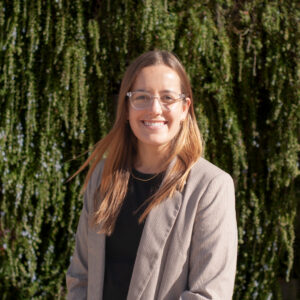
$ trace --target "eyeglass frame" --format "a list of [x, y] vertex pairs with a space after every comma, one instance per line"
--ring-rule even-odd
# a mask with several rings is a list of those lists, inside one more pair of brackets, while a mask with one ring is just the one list
[[[168, 108], [162, 103], [161, 102], [161, 97], [159, 96], [151, 95], [151, 93], [144, 91], [144, 93], [146, 93], [150, 95], [150, 100], [152, 100], [151, 104], [153, 103], [153, 99], [156, 98], [157, 98], [162, 109], [169, 111], [172, 110]], [[130, 100], [133, 94], [139, 92], [143, 92], [141, 91], [130, 91], [126, 93], [126, 95], [129, 99], [129, 101], [133, 109], [138, 110], [143, 110], [148, 108], [142, 108], [138, 109], [133, 105], [131, 100]], [[177, 95], [180, 97], [174, 100], [177, 100], [172, 103], [173, 104], [177, 103], [180, 101], [186, 101], [187, 96], [184, 94], [182, 93]], [[178, 94], [175, 92], [174, 92], [174, 93]]]

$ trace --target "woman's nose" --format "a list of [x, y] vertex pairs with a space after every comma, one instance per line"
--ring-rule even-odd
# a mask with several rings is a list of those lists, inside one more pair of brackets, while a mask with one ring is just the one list
[[153, 96], [152, 99], [150, 107], [150, 110], [156, 113], [160, 113], [162, 112], [162, 108], [159, 98], [159, 96]]

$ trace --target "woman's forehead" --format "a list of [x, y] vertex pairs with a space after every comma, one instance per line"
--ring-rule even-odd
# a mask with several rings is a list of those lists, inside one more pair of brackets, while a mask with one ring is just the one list
[[180, 89], [181, 85], [180, 79], [176, 71], [169, 67], [164, 65], [156, 65], [152, 66], [146, 67], [139, 72], [135, 80], [133, 85], [133, 89], [139, 89], [148, 91], [155, 90], [174, 90]]

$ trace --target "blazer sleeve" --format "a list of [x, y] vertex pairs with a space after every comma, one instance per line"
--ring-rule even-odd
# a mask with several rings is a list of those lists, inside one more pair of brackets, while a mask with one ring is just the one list
[[232, 179], [227, 173], [223, 172], [211, 180], [202, 196], [200, 197], [193, 229], [190, 252], [189, 271], [188, 284], [189, 288], [181, 294], [179, 300], [206, 300], [210, 299], [217, 300], [228, 300], [232, 299], [236, 269], [237, 251], [237, 231], [234, 187]]
[[87, 299], [88, 270], [88, 219], [87, 198], [85, 192], [84, 197], [84, 202], [79, 221], [76, 233], [76, 237], [75, 248], [71, 261], [71, 263], [67, 271], [66, 277], [67, 289], [68, 290], [67, 299], [70, 300], [77, 299], [75, 300]]

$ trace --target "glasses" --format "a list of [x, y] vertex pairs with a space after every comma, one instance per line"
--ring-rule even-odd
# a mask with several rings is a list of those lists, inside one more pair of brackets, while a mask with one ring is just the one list
[[127, 95], [129, 98], [131, 106], [136, 110], [143, 110], [151, 107], [153, 103], [153, 98], [157, 98], [163, 110], [169, 111], [175, 108], [177, 103], [181, 101], [185, 101], [187, 97], [183, 94], [179, 94], [175, 92], [168, 92], [164, 93], [159, 96], [155, 96], [150, 94], [150, 93], [142, 91], [134, 91], [132, 92], [128, 92]]

